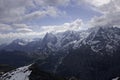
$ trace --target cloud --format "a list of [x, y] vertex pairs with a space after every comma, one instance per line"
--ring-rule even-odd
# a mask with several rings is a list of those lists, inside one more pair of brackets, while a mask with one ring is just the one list
[[79, 5], [84, 4], [82, 3], [89, 5], [91, 5], [95, 7], [98, 7], [109, 3], [111, 0], [71, 0], [74, 2], [78, 4]]
[[111, 0], [108, 4], [105, 4], [98, 7], [97, 8], [102, 14], [103, 12], [103, 15], [99, 17], [95, 17], [91, 19], [93, 20], [90, 21], [91, 26], [109, 26], [120, 25], [120, 7], [119, 3], [120, 5], [120, 0], [113, 0], [115, 1]]
[[28, 33], [33, 31], [30, 29], [24, 28], [20, 28], [22, 29], [18, 29], [15, 31], [22, 33]]
[[119, 12], [120, 11], [120, 7], [119, 3], [120, 5], [120, 0], [111, 0], [109, 3], [99, 7], [98, 8], [100, 11], [107, 14], [108, 13], [112, 13]]
[[25, 24], [14, 24], [10, 25], [4, 24], [0, 24], [0, 33], [12, 33], [10, 32], [19, 33], [17, 32], [21, 33], [25, 33], [32, 32], [32, 29], [29, 28], [31, 27]]
[[12, 25], [14, 29], [21, 28], [27, 28], [29, 27], [25, 24], [12, 24]]
[[14, 32], [19, 33], [17, 32], [21, 33], [25, 33], [32, 32], [32, 29], [29, 28], [31, 27], [25, 24], [13, 24], [11, 25], [14, 31]]
[[92, 26], [109, 26], [120, 25], [120, 12], [116, 12], [115, 14], [111, 13], [98, 17], [94, 17], [91, 21]]
[[6, 24], [4, 24], [0, 23], [0, 34], [2, 32], [11, 31], [12, 29], [12, 27]]
[[102, 6], [109, 3], [111, 0], [93, 0], [89, 1], [91, 0], [86, 0], [87, 2], [96, 7]]
[[0, 22], [5, 23], [12, 23], [21, 22], [28, 19], [28, 20], [34, 18], [32, 19], [46, 17], [47, 15], [53, 17], [58, 16], [60, 12], [61, 13], [63, 12], [61, 11], [57, 8], [57, 5], [62, 6], [62, 5], [66, 5], [69, 1], [70, 0], [62, 0], [64, 1], [58, 0], [0, 0]]
[[25, 15], [26, 9], [28, 7], [33, 7], [34, 5], [32, 2], [32, 0], [0, 0], [0, 21], [3, 22], [15, 22], [15, 21], [20, 19], [21, 17]]
[[84, 25], [81, 19], [76, 19], [76, 20], [70, 23], [64, 23], [63, 25], [59, 25], [47, 26], [42, 26], [40, 30], [44, 32], [44, 33], [51, 32], [55, 32], [55, 33], [59, 32], [63, 32], [69, 30], [79, 30], [83, 29], [83, 25]]
[[42, 6], [40, 5], [47, 6], [58, 6], [65, 5], [69, 4], [70, 0], [35, 0], [35, 2], [36, 4]]
[[45, 9], [41, 11], [41, 10], [33, 12], [24, 16], [23, 19], [24, 20], [30, 20], [38, 18], [42, 18], [47, 16], [56, 17], [60, 15], [61, 13], [62, 15], [61, 10], [60, 12], [57, 8], [53, 7], [49, 7], [51, 6], [48, 7]]

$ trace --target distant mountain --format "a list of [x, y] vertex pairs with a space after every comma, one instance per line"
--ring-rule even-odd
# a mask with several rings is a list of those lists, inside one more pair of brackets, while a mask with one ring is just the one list
[[35, 49], [33, 48], [36, 47], [40, 40], [39, 38], [39, 40], [37, 39], [31, 41], [22, 39], [17, 39], [15, 40], [9, 44], [7, 45], [2, 48], [1, 49], [9, 51], [16, 51], [14, 50], [18, 51], [22, 51], [29, 52]]
[[53, 52], [59, 51], [60, 50], [65, 49], [70, 45], [76, 42], [77, 41], [78, 41], [84, 38], [85, 37], [84, 35], [88, 36], [87, 35], [89, 34], [85, 31], [77, 31], [79, 32], [75, 31], [66, 31], [66, 32], [54, 34], [52, 33], [47, 33], [43, 38], [39, 39], [34, 39], [33, 41], [29, 41], [22, 39], [17, 39], [12, 42], [9, 44], [1, 48], [1, 50], [4, 49], [2, 50], [12, 51], [16, 50], [19, 51], [23, 51], [31, 53], [35, 52], [37, 53], [41, 53], [39, 54], [44, 53], [48, 53], [46, 54]]

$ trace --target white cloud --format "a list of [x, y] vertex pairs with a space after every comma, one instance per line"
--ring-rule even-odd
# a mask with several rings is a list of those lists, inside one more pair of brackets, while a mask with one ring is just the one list
[[102, 6], [109, 3], [111, 0], [93, 0], [89, 1], [91, 0], [85, 0], [92, 5], [94, 5], [96, 7]]
[[33, 32], [31, 29], [25, 28], [20, 28], [22, 29], [18, 29], [15, 31], [22, 33], [26, 33]]
[[0, 23], [0, 32], [11, 31], [12, 29], [12, 27], [6, 24], [4, 24]]
[[103, 6], [103, 5], [107, 4], [112, 0], [71, 0], [80, 5], [82, 4], [82, 3], [91, 5], [95, 7]]
[[14, 29], [21, 28], [27, 28], [29, 27], [25, 24], [12, 24], [12, 25]]
[[70, 23], [64, 23], [63, 25], [59, 25], [49, 26], [43, 26], [41, 27], [41, 31], [45, 32], [43, 33], [51, 32], [55, 32], [55, 33], [59, 32], [63, 32], [69, 30], [79, 30], [83, 29], [83, 23], [81, 19], [78, 19]]
[[98, 17], [94, 17], [91, 21], [92, 26], [109, 26], [120, 25], [120, 12], [118, 12], [114, 14], [112, 13], [111, 13]]
[[19, 33], [17, 32], [21, 33], [25, 33], [32, 32], [32, 29], [29, 28], [31, 27], [25, 24], [14, 24], [10, 25], [4, 24], [0, 24], [0, 33], [7, 33], [5, 32], [9, 33], [14, 32], [15, 33]]
[[31, 27], [25, 24], [13, 24], [11, 25], [13, 29], [15, 32], [24, 33], [32, 32], [32, 29], [29, 28]]
[[96, 8], [100, 11], [102, 11], [100, 12], [104, 14], [103, 15], [99, 17], [96, 17], [92, 18], [92, 21], [91, 19], [90, 24], [92, 24], [92, 26], [109, 26], [120, 25], [120, 7], [119, 3], [120, 5], [120, 0], [113, 0], [115, 1], [112, 0], [107, 4], [102, 5]]
[[99, 7], [98, 8], [101, 12], [106, 13], [112, 13], [119, 12], [120, 11], [120, 7], [119, 3], [120, 5], [120, 0], [111, 0], [109, 3]]
[[33, 12], [24, 16], [23, 19], [24, 20], [31, 20], [37, 18], [42, 18], [47, 16], [56, 17], [62, 14], [61, 11], [60, 12], [57, 8], [53, 7], [49, 7], [51, 6], [48, 7], [45, 9], [41, 11], [41, 10]]
[[36, 4], [42, 6], [40, 5], [47, 6], [55, 6], [66, 5], [71, 1], [69, 0], [35, 0]]
[[32, 1], [33, 0], [0, 0], [0, 21], [3, 22], [14, 22], [21, 19], [23, 15], [24, 17], [26, 10], [27, 7], [33, 7], [34, 5]]
[[[28, 20], [32, 18], [34, 19], [35, 18], [39, 18], [44, 17], [48, 15], [52, 17], [54, 17], [58, 15], [60, 15], [58, 14], [63, 12], [61, 11], [57, 8], [57, 5], [61, 5], [59, 6], [67, 4], [70, 1], [68, 0], [63, 0], [65, 1], [57, 0], [0, 0], [0, 22], [11, 23], [11, 22], [14, 23], [23, 21], [25, 18], [25, 20], [28, 19]], [[27, 13], [29, 10], [30, 9], [34, 9], [33, 12]], [[37, 11], [34, 11], [35, 10]]]

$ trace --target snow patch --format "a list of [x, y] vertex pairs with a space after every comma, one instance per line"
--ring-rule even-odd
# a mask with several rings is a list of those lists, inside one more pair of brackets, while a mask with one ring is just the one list
[[1, 80], [29, 80], [29, 77], [28, 77], [31, 73], [32, 71], [29, 70], [29, 68], [31, 65], [27, 66], [25, 66], [17, 69], [10, 72], [8, 72], [3, 75], [2, 74]]
[[18, 44], [22, 46], [26, 45], [26, 43], [18, 42]]
[[117, 78], [113, 78], [112, 80], [119, 80], [119, 77], [115, 77]]

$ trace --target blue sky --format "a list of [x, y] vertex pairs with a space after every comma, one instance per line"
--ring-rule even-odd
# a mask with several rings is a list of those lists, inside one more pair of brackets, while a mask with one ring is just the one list
[[39, 37], [37, 36], [41, 37], [43, 36], [48, 32], [55, 32], [55, 33], [59, 32], [63, 32], [67, 30], [83, 30], [91, 27], [104, 26], [112, 26], [116, 25], [119, 26], [120, 24], [120, 0], [0, 0], [0, 43], [5, 43], [13, 40], [19, 38], [25, 38], [26, 36], [30, 38]]
[[95, 16], [98, 16], [103, 15], [97, 11], [94, 10], [89, 7], [91, 6], [79, 5], [68, 5], [70, 6], [65, 6], [59, 7], [59, 10], [66, 12], [62, 14], [64, 15], [60, 14], [62, 15], [57, 17], [52, 17], [48, 16], [41, 19], [41, 18], [30, 21], [28, 21], [28, 24], [34, 25], [35, 24], [42, 26], [43, 25], [57, 25], [64, 24], [66, 22], [70, 22], [75, 20], [79, 18], [80, 19], [81, 19], [85, 22], [89, 21], [89, 20]]

